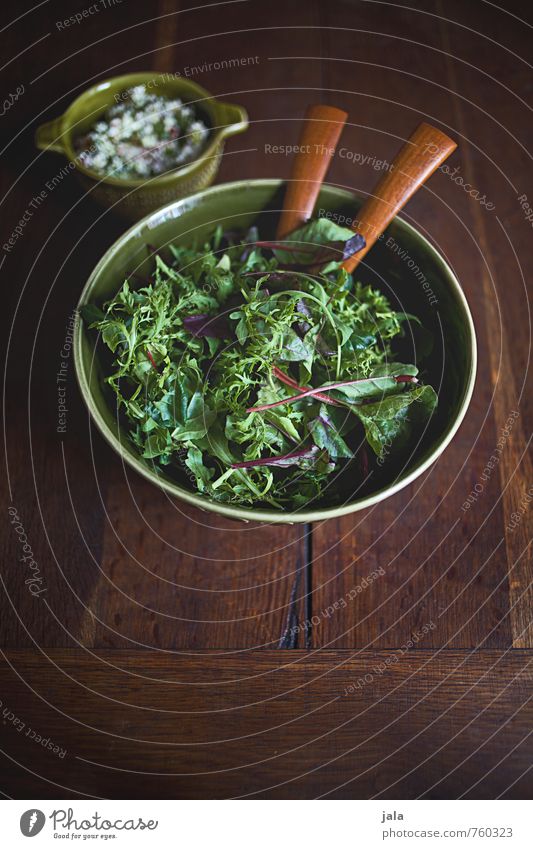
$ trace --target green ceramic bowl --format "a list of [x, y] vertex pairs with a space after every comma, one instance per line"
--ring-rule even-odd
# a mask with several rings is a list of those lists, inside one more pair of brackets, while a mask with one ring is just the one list
[[[242, 107], [217, 100], [201, 87], [193, 82], [166, 74], [144, 72], [115, 77], [101, 82], [87, 90], [72, 103], [63, 115], [36, 128], [35, 142], [38, 149], [54, 151], [64, 155], [75, 169], [82, 184], [94, 199], [105, 207], [110, 207], [128, 220], [135, 221], [162, 205], [199, 191], [212, 183], [218, 170], [226, 138], [246, 130], [248, 126], [247, 113]], [[88, 131], [108, 108], [116, 103], [115, 96], [139, 84], [147, 85], [151, 93], [169, 97], [176, 97], [193, 104], [210, 130], [208, 141], [200, 156], [188, 164], [159, 176], [146, 179], [121, 179], [117, 177], [104, 177], [82, 165], [75, 151], [75, 139]]]
[[[476, 347], [474, 326], [464, 294], [453, 272], [435, 248], [416, 229], [397, 217], [374, 248], [357, 277], [380, 287], [399, 307], [417, 315], [434, 334], [433, 350], [424, 364], [429, 380], [439, 393], [439, 405], [427, 433], [404, 467], [385, 463], [366, 489], [341, 506], [318, 505], [297, 512], [255, 509], [220, 504], [196, 493], [187, 479], [178, 480], [158, 471], [141, 457], [117, 421], [115, 399], [107, 393], [96, 335], [79, 321], [75, 333], [75, 366], [81, 392], [96, 424], [109, 443], [132, 468], [167, 492], [196, 506], [238, 519], [274, 522], [311, 522], [347, 514], [379, 502], [410, 483], [433, 463], [449, 443], [465, 415], [473, 390], [476, 366]], [[225, 229], [244, 228], [256, 222], [265, 238], [273, 236], [282, 203], [284, 184], [276, 180], [252, 180], [216, 186], [156, 211], [126, 232], [105, 254], [92, 273], [81, 295], [79, 306], [89, 303], [100, 304], [114, 295], [132, 270], [146, 274], [153, 262], [147, 257], [147, 242], [163, 250], [169, 242], [202, 244], [220, 222]], [[346, 191], [324, 185], [317, 206], [321, 212], [354, 217], [362, 200]], [[415, 357], [414, 351], [405, 351], [405, 357]]]

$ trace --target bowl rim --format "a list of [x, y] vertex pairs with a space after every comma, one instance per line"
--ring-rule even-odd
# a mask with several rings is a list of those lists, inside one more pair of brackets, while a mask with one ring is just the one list
[[[57, 123], [60, 132], [62, 153], [75, 167], [79, 172], [92, 181], [126, 189], [132, 189], [149, 186], [158, 188], [167, 185], [172, 185], [175, 181], [188, 176], [205, 165], [206, 161], [217, 156], [218, 147], [226, 137], [243, 131], [248, 128], [248, 116], [246, 110], [239, 105], [220, 100], [197, 83], [180, 77], [164, 79], [165, 84], [176, 85], [176, 91], [187, 92], [196, 97], [190, 102], [204, 104], [213, 121], [223, 120], [224, 111], [228, 108], [235, 110], [239, 115], [239, 120], [219, 125], [210, 130], [211, 139], [198, 156], [188, 163], [155, 176], [142, 178], [125, 178], [103, 175], [83, 165], [73, 146], [73, 132], [68, 120], [77, 107], [89, 95], [118, 86], [118, 90], [124, 90], [147, 81], [165, 77], [164, 72], [152, 71], [144, 71], [106, 78], [83, 90], [68, 106], [62, 114], [47, 124]], [[44, 124], [37, 128], [37, 133], [48, 125]]]
[[[103, 437], [118, 454], [120, 458], [149, 481], [171, 495], [207, 512], [212, 512], [243, 521], [281, 524], [308, 523], [341, 517], [374, 505], [397, 493], [425, 472], [440, 456], [454, 437], [464, 418], [473, 394], [477, 369], [477, 346], [474, 322], [465, 295], [455, 274], [442, 255], [427, 238], [401, 216], [396, 216], [393, 221], [397, 221], [426, 246], [441, 265], [462, 307], [469, 334], [469, 370], [465, 387], [456, 416], [448, 426], [440, 440], [424, 460], [417, 463], [405, 477], [386, 486], [374, 493], [356, 501], [337, 506], [285, 512], [261, 508], [250, 508], [217, 502], [190, 491], [171, 481], [160, 478], [139, 459], [124, 449], [123, 443], [111, 430], [92, 401], [90, 386], [83, 366], [82, 347], [83, 330], [78, 310], [87, 302], [94, 283], [109, 260], [120, 251], [124, 243], [152, 220], [159, 218], [163, 220], [181, 204], [190, 204], [196, 197], [240, 191], [252, 185], [277, 190], [288, 182], [273, 177], [223, 183], [210, 187], [190, 196], [172, 202], [145, 216], [123, 233], [107, 250], [92, 271], [81, 293], [76, 308], [78, 319], [75, 326], [73, 347], [75, 372], [79, 388], [90, 415]], [[361, 196], [357, 193], [325, 182], [324, 187], [332, 189], [347, 202]]]

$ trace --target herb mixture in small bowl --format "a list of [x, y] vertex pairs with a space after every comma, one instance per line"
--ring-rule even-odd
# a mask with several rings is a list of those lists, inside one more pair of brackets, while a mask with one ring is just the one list
[[146, 85], [139, 85], [123, 93], [116, 104], [110, 107], [87, 134], [76, 139], [76, 150], [85, 167], [102, 175], [136, 179], [156, 176], [188, 163], [198, 156], [208, 137], [209, 130], [195, 107], [184, 103], [180, 98], [164, 97], [149, 91]]
[[163, 74], [149, 71], [115, 77], [99, 82], [85, 91], [70, 104], [65, 113], [37, 128], [34, 141], [39, 149], [64, 154], [90, 198], [130, 221], [136, 221], [160, 206], [203, 189], [213, 181], [218, 170], [226, 139], [248, 128], [247, 112], [238, 105], [218, 100], [197, 84], [176, 74]]
[[[457, 281], [433, 248], [399, 219], [389, 232], [429, 274], [438, 311], [390, 249], [375, 245], [376, 270], [385, 259], [388, 282], [380, 271], [370, 284], [358, 270], [354, 279], [341, 268], [342, 261], [362, 247], [361, 237], [324, 216], [312, 221], [279, 243], [269, 238], [276, 213], [275, 180], [219, 186], [190, 200], [179, 221], [184, 237], [174, 239], [180, 204], [162, 210], [124, 236], [97, 267], [82, 296], [76, 346], [76, 368], [82, 391], [101, 430], [132, 466], [171, 493], [229, 516], [277, 521], [311, 521], [345, 513], [377, 502], [415, 477], [439, 454], [457, 428], [471, 394], [475, 368], [475, 345], [470, 315]], [[333, 209], [352, 195], [325, 186], [321, 194], [321, 208]], [[271, 200], [274, 209], [260, 211]]]

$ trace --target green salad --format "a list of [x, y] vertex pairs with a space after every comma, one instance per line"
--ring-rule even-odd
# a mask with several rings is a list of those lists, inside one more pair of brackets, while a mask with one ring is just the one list
[[133, 272], [113, 299], [102, 306], [88, 305], [81, 310], [85, 322], [100, 333], [101, 342], [108, 350], [106, 379], [132, 440], [144, 460], [182, 480], [187, 474], [193, 489], [216, 501], [245, 505], [269, 505], [292, 510], [311, 503], [338, 503], [348, 491], [354, 492], [375, 469], [406, 453], [421, 438], [438, 401], [434, 388], [421, 382], [416, 365], [395, 362], [394, 347], [417, 318], [394, 310], [381, 292], [350, 278], [341, 263], [365, 244], [363, 238], [325, 218], [310, 222], [280, 242], [261, 241], [255, 228], [243, 235], [218, 229], [209, 243], [200, 249], [171, 245], [167, 256], [151, 248], [154, 272], [144, 280]]

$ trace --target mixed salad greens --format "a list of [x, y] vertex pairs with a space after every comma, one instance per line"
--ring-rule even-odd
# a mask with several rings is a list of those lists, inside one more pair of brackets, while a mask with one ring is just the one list
[[220, 502], [294, 509], [313, 503], [333, 503], [358, 488], [372, 469], [407, 450], [422, 434], [438, 401], [433, 388], [420, 382], [416, 365], [394, 362], [393, 341], [402, 337], [415, 317], [394, 311], [386, 297], [375, 289], [353, 280], [342, 267], [342, 261], [365, 245], [363, 238], [323, 217], [307, 224], [278, 243], [261, 241], [254, 227], [246, 234], [217, 232], [202, 250], [170, 245], [168, 258], [153, 249], [153, 274], [141, 280], [133, 273], [113, 299], [99, 308], [91, 304], [82, 308], [83, 320], [98, 331], [109, 351], [110, 375], [106, 378], [134, 443], [146, 461], [179, 475], [187, 474], [196, 490]]

